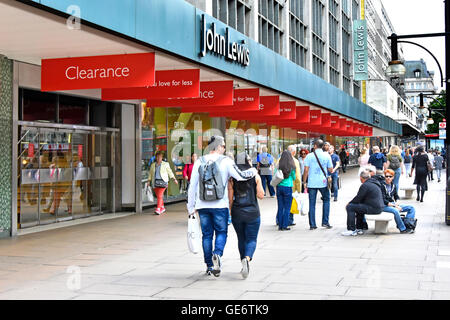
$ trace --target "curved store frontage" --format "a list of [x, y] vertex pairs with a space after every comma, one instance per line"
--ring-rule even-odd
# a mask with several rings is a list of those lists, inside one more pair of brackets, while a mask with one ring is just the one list
[[[77, 29], [69, 26], [70, 16], [65, 12], [71, 1], [0, 1], [0, 27], [11, 32], [0, 36], [0, 110], [2, 119], [0, 146], [3, 154], [0, 166], [4, 174], [0, 179], [0, 236], [6, 237], [20, 234], [20, 230], [46, 224], [121, 211], [139, 212], [155, 204], [145, 191], [150, 166], [157, 151], [163, 151], [179, 183], [170, 182], [165, 194], [167, 202], [185, 200], [187, 185], [182, 176], [183, 165], [189, 161], [191, 153], [202, 153], [210, 136], [217, 133], [226, 136], [227, 152], [247, 151], [254, 159], [264, 145], [276, 157], [289, 145], [310, 149], [313, 139], [322, 136], [338, 148], [345, 146], [350, 154], [350, 161], [356, 163], [361, 146], [395, 143], [402, 126], [386, 116], [378, 114], [370, 107], [219, 21], [181, 0], [155, 1], [149, 3], [130, 1], [139, 14], [133, 14], [114, 1], [100, 14], [90, 1], [80, 5], [82, 16]], [[170, 18], [162, 12], [173, 12]]]

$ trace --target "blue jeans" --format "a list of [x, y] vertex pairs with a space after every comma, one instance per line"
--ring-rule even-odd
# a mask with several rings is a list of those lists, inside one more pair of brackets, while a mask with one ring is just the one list
[[272, 175], [261, 175], [262, 184], [264, 192], [265, 195], [266, 193], [266, 182], [268, 187], [270, 196], [274, 196], [275, 194], [275, 190], [271, 184], [270, 183], [272, 179]]
[[280, 229], [284, 229], [288, 227], [289, 223], [289, 216], [292, 203], [292, 187], [277, 186], [277, 200], [278, 206], [277, 217], [277, 221]]
[[[209, 208], [207, 209], [198, 209], [202, 232], [202, 240], [204, 257], [204, 261], [208, 267], [213, 267], [212, 257], [213, 253], [222, 256], [227, 239], [229, 208]], [[214, 233], [215, 233], [215, 238], [214, 251], [212, 245]]]
[[309, 221], [310, 227], [316, 227], [315, 213], [316, 199], [319, 190], [323, 198], [323, 208], [322, 221], [322, 225], [328, 225], [329, 223], [330, 200], [330, 193], [327, 187], [321, 188], [308, 188], [309, 200]]
[[[394, 217], [397, 227], [400, 231], [404, 231], [406, 228], [401, 218], [400, 213], [397, 209], [393, 207], [385, 206], [383, 209], [384, 212], [394, 213]], [[414, 224], [415, 214], [415, 208], [411, 206], [405, 205], [400, 205], [401, 209], [402, 207], [402, 212], [406, 212], [405, 220], [407, 220], [411, 223]]]
[[248, 256], [251, 260], [253, 257], [253, 255], [256, 249], [258, 231], [259, 232], [261, 221], [260, 217], [259, 217], [250, 222], [245, 222], [238, 219], [233, 219], [232, 223], [237, 235], [238, 239], [238, 246], [241, 260]]
[[337, 174], [333, 174], [331, 175], [332, 179], [333, 193], [333, 195], [335, 200], [337, 200], [338, 196], [338, 176]]
[[399, 168], [394, 171], [395, 173], [393, 181], [394, 185], [395, 183], [397, 194], [399, 191], [399, 182], [401, 174], [401, 168]]

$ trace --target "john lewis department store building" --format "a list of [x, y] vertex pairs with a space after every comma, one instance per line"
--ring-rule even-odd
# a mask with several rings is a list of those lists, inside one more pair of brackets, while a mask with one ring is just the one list
[[[190, 153], [203, 148], [212, 128], [235, 133], [236, 139], [242, 139], [246, 151], [254, 156], [265, 144], [275, 155], [291, 144], [309, 147], [311, 139], [323, 135], [336, 146], [344, 144], [357, 150], [360, 145], [401, 134], [401, 126], [389, 117], [379, 114], [359, 100], [359, 83], [352, 81], [348, 69], [351, 63], [350, 51], [336, 49], [352, 43], [341, 34], [350, 34], [344, 24], [351, 21], [357, 1], [239, 1], [220, 1], [197, 1], [198, 8], [183, 0], [12, 1], [0, 0], [0, 28], [7, 31], [0, 34], [0, 171], [0, 233], [2, 237], [20, 235], [22, 230], [46, 224], [121, 211], [140, 212], [151, 204], [143, 189], [155, 151], [163, 150], [178, 180], [182, 180], [181, 171]], [[325, 20], [317, 25], [314, 8], [324, 15], [327, 10], [337, 17], [338, 42], [326, 40]], [[166, 193], [167, 202], [185, 199], [185, 183], [177, 185], [171, 182]], [[182, 139], [173, 134], [181, 130], [192, 140], [187, 153], [172, 152]], [[142, 53], [146, 60], [133, 68], [128, 64]], [[315, 52], [319, 43], [328, 54]], [[179, 75], [184, 72], [190, 73], [189, 81]], [[226, 151], [236, 151], [228, 141]], [[327, 58], [331, 52], [335, 53], [333, 63]], [[301, 31], [310, 42], [304, 44]], [[90, 67], [82, 69], [84, 58]], [[174, 88], [177, 81], [186, 85]], [[305, 13], [309, 18], [299, 19]]]

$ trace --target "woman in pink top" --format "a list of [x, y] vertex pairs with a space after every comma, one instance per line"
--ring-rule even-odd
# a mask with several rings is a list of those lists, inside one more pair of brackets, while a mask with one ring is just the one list
[[185, 164], [183, 171], [183, 177], [186, 181], [187, 185], [186, 191], [189, 187], [189, 183], [191, 178], [192, 171], [194, 164], [198, 157], [197, 154], [193, 153], [191, 156], [191, 163]]
[[361, 152], [360, 157], [359, 156], [358, 160], [360, 167], [363, 167], [368, 165], [368, 161], [370, 156], [366, 148], [363, 148]]

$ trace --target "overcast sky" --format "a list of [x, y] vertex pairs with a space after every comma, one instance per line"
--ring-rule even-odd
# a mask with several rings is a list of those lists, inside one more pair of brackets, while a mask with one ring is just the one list
[[[381, 0], [384, 6], [395, 31], [399, 35], [445, 32], [445, 13], [443, 0]], [[402, 44], [405, 60], [418, 60], [422, 57], [425, 61], [428, 69], [435, 72], [434, 83], [440, 89], [440, 75], [438, 67], [433, 58], [424, 50], [416, 46], [409, 44]], [[411, 41], [416, 42], [424, 46], [434, 54], [442, 68], [443, 75], [445, 78], [445, 42], [444, 37], [436, 37], [432, 38], [427, 38], [405, 39]]]

